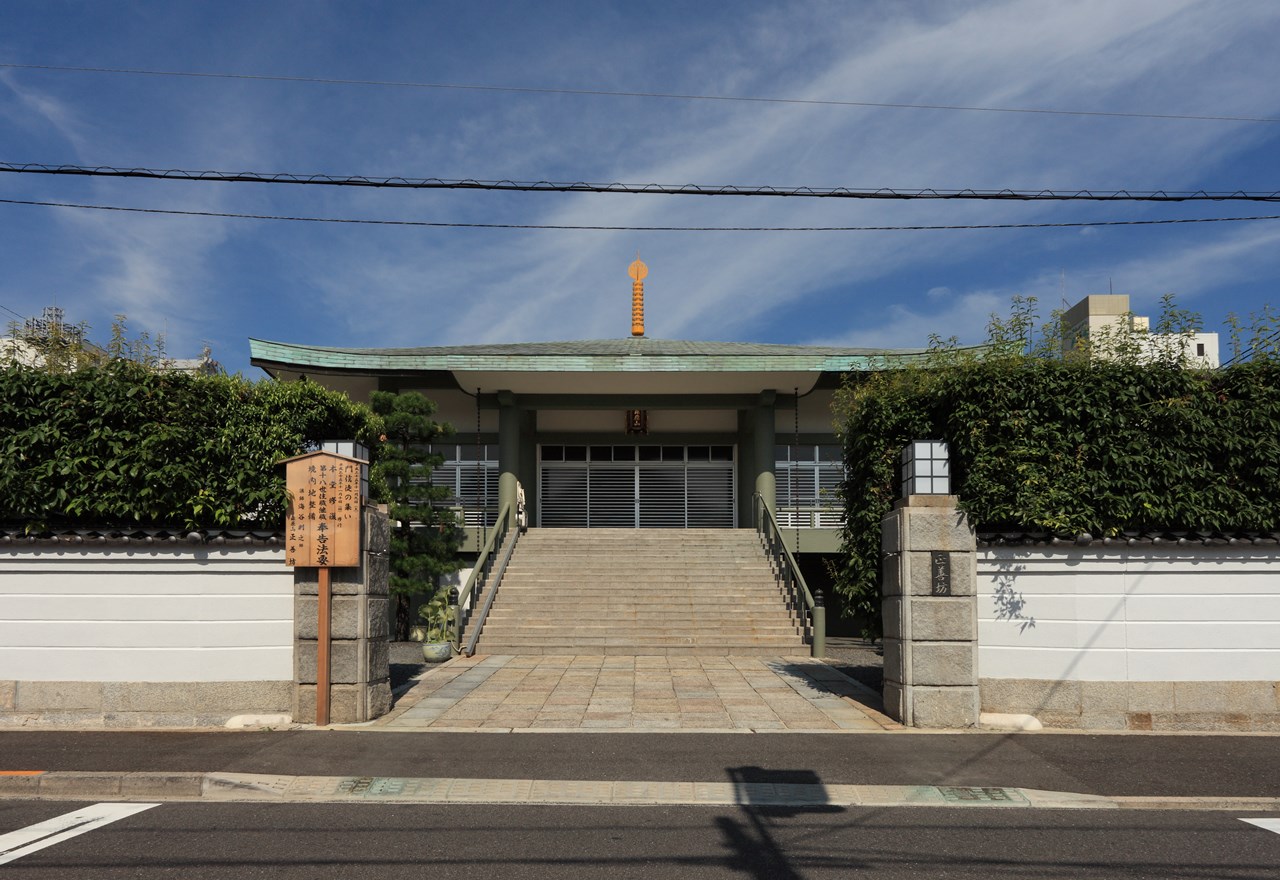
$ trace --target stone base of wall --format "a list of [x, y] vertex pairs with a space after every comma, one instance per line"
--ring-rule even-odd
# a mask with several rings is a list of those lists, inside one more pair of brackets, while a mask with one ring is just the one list
[[[392, 701], [389, 680], [374, 683], [332, 684], [330, 690], [330, 723], [336, 724], [357, 723], [380, 717], [390, 711]], [[299, 684], [293, 690], [292, 716], [297, 723], [313, 723], [316, 717], [316, 698], [317, 688], [315, 684]]]
[[978, 716], [978, 687], [938, 687], [918, 686], [905, 687], [897, 682], [886, 680], [884, 684], [884, 703], [886, 714], [895, 719], [910, 719], [912, 726], [922, 728], [947, 729], [975, 728]]
[[288, 715], [292, 708], [293, 686], [292, 681], [230, 682], [94, 682], [72, 681], [9, 681], [0, 681], [0, 728], [51, 725], [108, 728], [150, 727], [222, 727], [230, 718], [240, 715]]
[[982, 713], [1032, 714], [1047, 728], [1165, 731], [1280, 731], [1280, 682], [1247, 681], [1140, 682], [1068, 681], [982, 678], [979, 685]]

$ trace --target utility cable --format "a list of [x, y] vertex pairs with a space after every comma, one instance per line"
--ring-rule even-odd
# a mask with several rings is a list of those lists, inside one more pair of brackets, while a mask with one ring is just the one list
[[7, 204], [165, 215], [319, 223], [444, 228], [508, 229], [588, 231], [703, 232], [846, 232], [1023, 229], [1162, 225], [1280, 220], [1280, 215], [1138, 220], [989, 224], [851, 226], [737, 226], [659, 226], [479, 223], [298, 216], [133, 207], [0, 198], [0, 204]]
[[336, 85], [343, 85], [563, 95], [616, 97], [696, 101], [737, 102], [889, 109], [1051, 115], [1088, 117], [1264, 123], [1280, 123], [1280, 118], [1243, 116], [1122, 112], [957, 105], [747, 96], [693, 94], [587, 89], [525, 87], [455, 83], [440, 83], [211, 72], [173, 71], [134, 68], [85, 67], [8, 63], [0, 63], [0, 68], [32, 70], [169, 77], [246, 80]]
[[1273, 342], [1280, 337], [1280, 330], [1276, 330], [1264, 337], [1255, 341], [1228, 360], [1220, 364], [1220, 368], [1225, 368], [1239, 362], [1243, 362], [1250, 359], [1260, 349], [1266, 349], [1269, 343]]
[[1088, 201], [1132, 201], [1157, 202], [1218, 201], [1280, 202], [1280, 192], [1206, 191], [1051, 190], [977, 189], [896, 189], [884, 187], [874, 189], [683, 184], [679, 185], [496, 180], [347, 176], [316, 174], [237, 172], [41, 164], [0, 162], [0, 172], [26, 174], [216, 182], [368, 187], [374, 188], [613, 193], [716, 196], [755, 196], [884, 200]]

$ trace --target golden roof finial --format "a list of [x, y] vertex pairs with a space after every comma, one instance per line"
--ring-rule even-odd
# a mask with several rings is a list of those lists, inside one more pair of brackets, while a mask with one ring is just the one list
[[633, 294], [632, 311], [632, 337], [644, 337], [644, 279], [648, 273], [648, 268], [639, 258], [639, 254], [637, 250], [636, 259], [629, 267], [628, 274], [633, 280], [632, 290]]

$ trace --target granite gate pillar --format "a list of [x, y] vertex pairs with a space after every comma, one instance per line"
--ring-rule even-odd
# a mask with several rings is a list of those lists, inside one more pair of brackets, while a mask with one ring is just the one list
[[[390, 526], [387, 514], [368, 504], [362, 509], [361, 566], [331, 569], [331, 692], [330, 711], [331, 723], [353, 723], [371, 720], [385, 714], [391, 706], [389, 675], [389, 604], [388, 589]], [[299, 722], [314, 722], [317, 679], [318, 568], [297, 568], [294, 572], [294, 622], [295, 630], [293, 719]]]
[[957, 508], [955, 495], [910, 495], [882, 520], [882, 607], [884, 630], [884, 701], [887, 714], [908, 726], [927, 728], [966, 728], [978, 726], [979, 709], [976, 601], [976, 539], [964, 513]]

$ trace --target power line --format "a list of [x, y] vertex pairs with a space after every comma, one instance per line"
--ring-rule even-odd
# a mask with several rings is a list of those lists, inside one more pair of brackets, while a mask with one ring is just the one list
[[754, 196], [880, 200], [1090, 201], [1131, 201], [1156, 202], [1217, 201], [1280, 202], [1280, 192], [1212, 191], [1189, 191], [1067, 190], [898, 189], [883, 187], [876, 189], [685, 184], [681, 185], [495, 180], [351, 176], [316, 174], [205, 171], [65, 165], [0, 163], [0, 172], [30, 174], [242, 183], [259, 183], [413, 189], [448, 189], [502, 191], [607, 193], [718, 196]]
[[1258, 349], [1266, 347], [1268, 343], [1275, 341], [1280, 335], [1280, 330], [1276, 330], [1261, 339], [1257, 340], [1220, 365], [1222, 369], [1238, 362], [1242, 362], [1250, 358]]
[[1022, 108], [794, 98], [695, 94], [587, 89], [525, 87], [453, 83], [440, 83], [211, 72], [176, 71], [133, 68], [116, 68], [0, 63], [0, 68], [126, 75], [267, 81], [318, 84], [543, 94], [729, 102], [739, 102], [918, 110], [1075, 116], [1086, 117], [1155, 119], [1162, 120], [1280, 123], [1280, 118], [1264, 117], [1071, 110], [1039, 108]]
[[8, 204], [152, 214], [277, 221], [443, 228], [506, 229], [589, 231], [720, 232], [830, 232], [984, 230], [1156, 225], [1280, 220], [1280, 215], [1205, 218], [1039, 223], [941, 225], [782, 227], [641, 226], [579, 225], [447, 222], [276, 215], [148, 208], [10, 199], [0, 198], [0, 204]]

